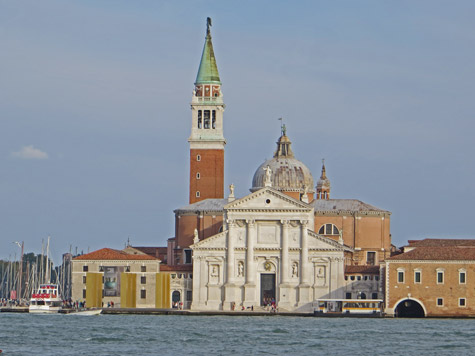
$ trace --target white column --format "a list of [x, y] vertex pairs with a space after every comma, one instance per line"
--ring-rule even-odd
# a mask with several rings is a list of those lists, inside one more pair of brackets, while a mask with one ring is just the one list
[[246, 266], [246, 284], [250, 285], [255, 283], [254, 257], [254, 253], [255, 233], [256, 232], [255, 227], [255, 220], [247, 220], [247, 243]]
[[300, 276], [301, 276], [300, 283], [303, 285], [309, 285], [308, 260], [308, 233], [307, 229], [308, 221], [306, 220], [301, 220], [301, 247]]
[[289, 281], [289, 243], [288, 239], [289, 231], [289, 220], [281, 220], [282, 226], [282, 241], [281, 264], [281, 283], [286, 285]]
[[191, 309], [199, 308], [200, 301], [201, 297], [200, 295], [201, 273], [201, 269], [202, 267], [200, 258], [193, 253], [193, 271], [192, 292], [192, 304]]
[[223, 306], [223, 310], [231, 310], [236, 301], [235, 284], [234, 285], [235, 279], [234, 252], [235, 226], [235, 220], [228, 220], [227, 246], [226, 263], [226, 281], [224, 291], [225, 292]]
[[235, 221], [233, 220], [228, 220], [228, 224], [227, 245], [227, 278], [226, 283], [234, 283], [235, 266], [234, 265], [234, 240]]
[[256, 291], [256, 263], [254, 260], [254, 246], [257, 240], [257, 232], [256, 225], [254, 220], [247, 220], [247, 236], [246, 269], [246, 282], [244, 288], [244, 306], [247, 307], [256, 306], [259, 304], [258, 299], [258, 295]]
[[301, 243], [300, 266], [300, 275], [299, 296], [299, 300], [298, 305], [301, 306], [307, 305], [308, 307], [312, 299], [312, 295], [309, 283], [309, 272], [308, 249], [308, 233], [307, 229], [308, 221], [306, 220], [301, 220]]

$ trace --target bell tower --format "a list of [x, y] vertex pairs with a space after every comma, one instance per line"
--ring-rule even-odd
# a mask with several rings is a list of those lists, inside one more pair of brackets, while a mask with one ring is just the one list
[[211, 25], [211, 18], [207, 17], [207, 30], [200, 65], [194, 87], [191, 104], [192, 116], [192, 123], [191, 134], [188, 140], [190, 147], [190, 181], [189, 204], [211, 198], [220, 199], [224, 198], [224, 149], [226, 142], [223, 135], [223, 114], [225, 107], [221, 90], [221, 83], [214, 54], [210, 29]]
[[317, 192], [316, 199], [327, 200], [331, 199], [330, 198], [330, 189], [331, 187], [330, 182], [326, 175], [325, 161], [323, 158], [322, 163], [322, 169], [321, 176], [317, 184], [316, 188]]

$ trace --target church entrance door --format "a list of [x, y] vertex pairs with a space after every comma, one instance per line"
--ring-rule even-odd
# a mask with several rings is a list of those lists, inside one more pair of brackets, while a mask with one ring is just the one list
[[276, 287], [276, 281], [275, 274], [261, 274], [261, 306], [265, 306], [274, 303], [275, 305]]

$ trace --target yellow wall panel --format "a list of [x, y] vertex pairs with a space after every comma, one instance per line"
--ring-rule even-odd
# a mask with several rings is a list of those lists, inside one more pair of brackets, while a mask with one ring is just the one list
[[170, 273], [156, 273], [156, 281], [155, 304], [155, 308], [171, 308], [170, 299]]
[[121, 308], [136, 308], [136, 273], [121, 273]]
[[88, 272], [86, 275], [86, 307], [90, 308], [97, 307], [102, 307], [102, 278], [103, 274], [99, 273]]

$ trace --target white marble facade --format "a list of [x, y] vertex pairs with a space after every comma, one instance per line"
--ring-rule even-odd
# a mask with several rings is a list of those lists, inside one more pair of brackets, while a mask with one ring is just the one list
[[297, 311], [312, 311], [312, 301], [318, 298], [344, 298], [344, 253], [352, 249], [333, 240], [317, 234], [311, 230], [314, 225], [314, 210], [312, 206], [292, 198], [267, 186], [243, 198], [230, 202], [224, 207], [226, 222], [223, 232], [198, 242], [191, 246], [193, 250], [193, 299], [191, 308], [195, 310], [227, 310], [251, 306], [258, 307], [274, 298], [280, 310]]

